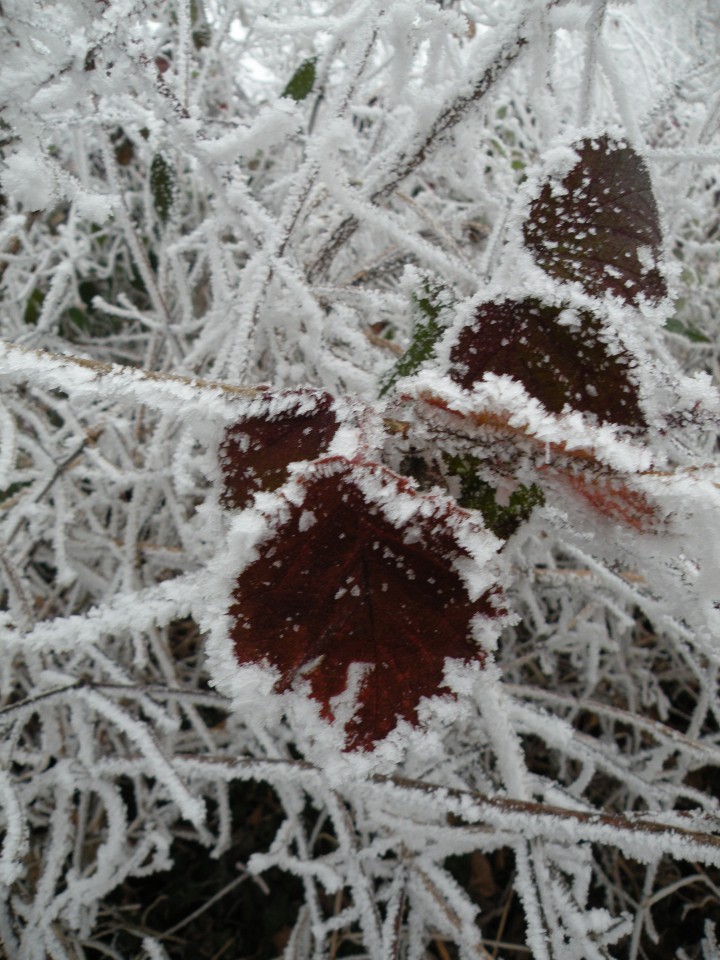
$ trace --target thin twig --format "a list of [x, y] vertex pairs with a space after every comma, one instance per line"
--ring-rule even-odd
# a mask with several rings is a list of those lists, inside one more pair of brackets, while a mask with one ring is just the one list
[[4, 717], [11, 717], [14, 713], [30, 708], [34, 708], [41, 702], [63, 696], [82, 687], [108, 693], [117, 693], [123, 696], [145, 696], [169, 699], [188, 698], [208, 706], [230, 709], [230, 701], [221, 694], [208, 690], [181, 689], [154, 685], [110, 683], [96, 683], [79, 676], [78, 679], [63, 686], [51, 689], [0, 708], [0, 726]]
[[157, 936], [157, 939], [166, 939], [171, 937], [184, 927], [192, 922], [208, 910], [217, 902], [237, 887], [247, 880], [251, 879], [251, 874], [246, 871], [230, 882], [192, 913], [164, 933]]

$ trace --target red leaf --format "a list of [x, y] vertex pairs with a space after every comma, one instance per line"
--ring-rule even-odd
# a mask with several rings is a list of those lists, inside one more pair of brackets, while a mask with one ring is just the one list
[[657, 266], [662, 240], [658, 211], [645, 161], [631, 148], [606, 136], [582, 141], [574, 147], [580, 159], [559, 185], [556, 179], [547, 181], [530, 207], [530, 215], [524, 226], [524, 238], [536, 261], [551, 277], [561, 281], [579, 281], [588, 294], [602, 297], [607, 291], [631, 304], [636, 304], [641, 296], [657, 303], [667, 295], [666, 281]]
[[546, 305], [529, 298], [522, 301], [509, 300], [481, 304], [477, 309], [474, 322], [464, 327], [451, 351], [450, 378], [467, 390], [486, 373], [509, 376], [521, 382], [530, 395], [539, 400], [549, 412], [560, 414], [564, 407], [596, 415], [598, 419], [629, 427], [646, 426], [631, 373], [632, 359], [626, 351], [611, 352], [601, 337], [599, 320], [587, 311], [577, 312], [573, 326], [560, 322], [563, 307]]
[[325, 720], [334, 721], [333, 699], [349, 690], [351, 665], [363, 666], [353, 714], [345, 729], [345, 750], [369, 749], [389, 734], [401, 718], [416, 726], [420, 699], [450, 691], [442, 685], [446, 657], [483, 663], [486, 655], [473, 638], [473, 617], [496, 618], [502, 613], [495, 601], [500, 591], [484, 578], [482, 595], [472, 600], [456, 562], [480, 569], [477, 556], [460, 542], [471, 536], [489, 560], [498, 544], [492, 536], [447, 498], [417, 493], [407, 480], [376, 464], [353, 464], [340, 456], [315, 462], [299, 483], [305, 495], [301, 505], [294, 500], [258, 559], [239, 574], [230, 611], [235, 658], [241, 664], [266, 663], [280, 671], [274, 690], [284, 693], [306, 680]]
[[547, 473], [554, 486], [559, 486], [561, 495], [569, 488], [604, 519], [631, 527], [640, 532], [650, 532], [658, 529], [658, 518], [656, 509], [643, 493], [628, 486], [624, 478], [606, 470], [602, 475], [588, 469], [585, 473], [571, 470], [563, 471], [541, 467], [542, 471]]
[[569, 495], [577, 496], [603, 520], [624, 524], [642, 532], [657, 530], [660, 520], [656, 506], [646, 495], [632, 486], [633, 478], [604, 462], [590, 442], [587, 447], [544, 440], [535, 436], [527, 426], [513, 420], [510, 414], [489, 410], [468, 411], [455, 409], [446, 397], [424, 390], [416, 402], [415, 411], [436, 426], [473, 444], [473, 449], [484, 453], [484, 478], [493, 483], [507, 483], [507, 478], [522, 475], [526, 484], [529, 480], [540, 485], [549, 503], [565, 504]]
[[287, 481], [289, 463], [315, 459], [326, 449], [338, 426], [337, 419], [332, 407], [333, 399], [328, 393], [308, 391], [295, 391], [284, 397], [273, 396], [256, 400], [255, 407], [260, 407], [259, 411], [228, 428], [218, 451], [224, 482], [220, 497], [223, 507], [242, 509], [248, 505], [258, 490], [273, 491]]

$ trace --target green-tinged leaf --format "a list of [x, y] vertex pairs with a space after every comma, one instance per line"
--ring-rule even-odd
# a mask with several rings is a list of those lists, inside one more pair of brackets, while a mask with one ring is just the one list
[[212, 38], [211, 32], [206, 17], [203, 4], [198, 2], [198, 0], [191, 0], [190, 8], [191, 12], [191, 21], [193, 26], [192, 37], [194, 47], [198, 50], [205, 48], [209, 46]]
[[601, 297], [608, 292], [630, 304], [636, 304], [641, 297], [656, 303], [667, 295], [667, 286], [658, 264], [663, 244], [658, 211], [647, 166], [642, 158], [630, 147], [607, 136], [584, 140], [574, 146], [578, 161], [562, 181], [551, 177], [544, 184], [530, 208], [529, 216], [524, 226], [524, 240], [538, 265], [556, 280], [579, 282], [588, 294]]
[[682, 336], [694, 343], [709, 343], [710, 341], [705, 335], [693, 327], [685, 325], [677, 318], [673, 317], [668, 320], [665, 325], [665, 329], [672, 333]]
[[459, 478], [460, 488], [459, 505], [465, 508], [478, 510], [482, 515], [486, 526], [501, 539], [507, 539], [528, 519], [534, 507], [542, 505], [545, 501], [542, 490], [535, 484], [528, 486], [520, 485], [510, 494], [507, 504], [498, 504], [495, 489], [480, 477], [478, 472], [481, 466], [481, 460], [471, 455], [451, 455], [443, 452], [442, 457], [449, 475]]
[[313, 57], [306, 60], [299, 66], [288, 83], [281, 95], [283, 97], [289, 97], [298, 102], [304, 100], [311, 92], [315, 83], [316, 75], [316, 66], [317, 58]]
[[40, 289], [35, 288], [29, 296], [25, 308], [23, 316], [24, 323], [28, 325], [36, 325], [43, 305], [45, 295]]
[[209, 26], [205, 25], [192, 32], [192, 38], [194, 47], [198, 50], [208, 47], [211, 41], [211, 34]]
[[152, 161], [150, 173], [150, 186], [155, 210], [163, 224], [167, 222], [175, 197], [176, 180], [174, 171], [168, 162], [162, 154], [156, 154]]
[[407, 349], [385, 376], [380, 392], [380, 397], [385, 396], [395, 385], [398, 380], [416, 372], [422, 364], [433, 357], [436, 344], [445, 331], [445, 327], [439, 320], [440, 315], [446, 304], [440, 301], [445, 288], [425, 281], [423, 295], [412, 298], [416, 319], [412, 339]]

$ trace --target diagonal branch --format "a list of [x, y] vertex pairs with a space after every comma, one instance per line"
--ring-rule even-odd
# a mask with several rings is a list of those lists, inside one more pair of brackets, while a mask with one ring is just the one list
[[5, 377], [15, 382], [42, 383], [46, 388], [62, 390], [76, 398], [85, 397], [123, 400], [145, 404], [159, 411], [211, 419], [213, 414], [231, 413], [230, 404], [233, 400], [256, 398], [267, 392], [267, 388], [260, 386], [242, 386], [179, 375], [152, 371], [70, 355], [57, 354], [41, 349], [31, 349], [0, 340], [0, 380]]
[[[514, 29], [509, 32], [490, 62], [475, 79], [471, 81], [465, 91], [444, 102], [437, 111], [426, 132], [418, 144], [411, 148], [399, 151], [382, 181], [372, 189], [369, 199], [374, 205], [380, 205], [390, 197], [401, 182], [423, 163], [426, 159], [458, 124], [473, 106], [480, 102], [518, 57], [527, 42], [525, 35], [528, 17], [526, 12]], [[310, 283], [326, 275], [338, 251], [353, 235], [361, 224], [355, 215], [350, 215], [339, 224], [307, 272]]]
[[[720, 865], [720, 823], [696, 811], [663, 811], [663, 821], [654, 813], [605, 813], [589, 809], [568, 808], [538, 801], [520, 800], [505, 796], [492, 796], [475, 791], [450, 787], [395, 775], [374, 774], [358, 786], [365, 796], [375, 787], [383, 792], [378, 798], [390, 809], [397, 811], [413, 808], [417, 814], [429, 817], [428, 825], [444, 818], [449, 826], [471, 832], [493, 832], [510, 837], [519, 835], [527, 839], [538, 838], [571, 845], [584, 842], [621, 847], [627, 857], [645, 862], [667, 857]], [[290, 768], [294, 781], [311, 789], [324, 783], [323, 772], [309, 762], [279, 759], [228, 758], [217, 756], [182, 754], [174, 758], [176, 769], [189, 781], [219, 776], [225, 780], [264, 780], [272, 784], [286, 781]], [[694, 828], [702, 825], [717, 832]]]

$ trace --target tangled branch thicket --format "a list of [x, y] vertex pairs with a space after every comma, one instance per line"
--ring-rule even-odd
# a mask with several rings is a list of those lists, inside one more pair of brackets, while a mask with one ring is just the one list
[[[235, 957], [506, 958], [716, 958], [720, 912], [719, 496], [717, 362], [720, 273], [720, 15], [715, 1], [453, 0], [3, 0], [0, 9], [0, 289], [0, 597], [0, 942], [11, 959]], [[491, 529], [504, 605], [500, 639], [488, 635], [481, 665], [448, 660], [446, 678], [456, 695], [428, 699], [386, 750], [346, 753], [323, 734], [327, 719], [301, 685], [243, 708], [229, 678], [206, 660], [204, 633], [225, 630], [217, 578], [252, 561], [231, 555], [240, 532], [312, 482], [307, 472], [238, 517], [219, 503], [218, 445], [263, 397], [298, 397], [301, 386], [346, 399], [386, 465], [424, 495], [454, 497], [469, 511], [461, 522]], [[444, 375], [480, 307], [505, 308], [537, 297], [563, 330], [602, 327], [609, 366], [630, 355], [649, 434], [631, 438], [566, 404], [561, 411], [492, 369], [461, 413]], [[662, 258], [638, 248], [643, 277], [663, 273], [661, 305], [582, 288], [582, 275], [532, 263], [528, 230], [547, 231], [537, 211], [568, 191], [556, 177], [544, 200], [539, 187], [597, 142], [615, 144], [652, 182], [664, 233]]]

